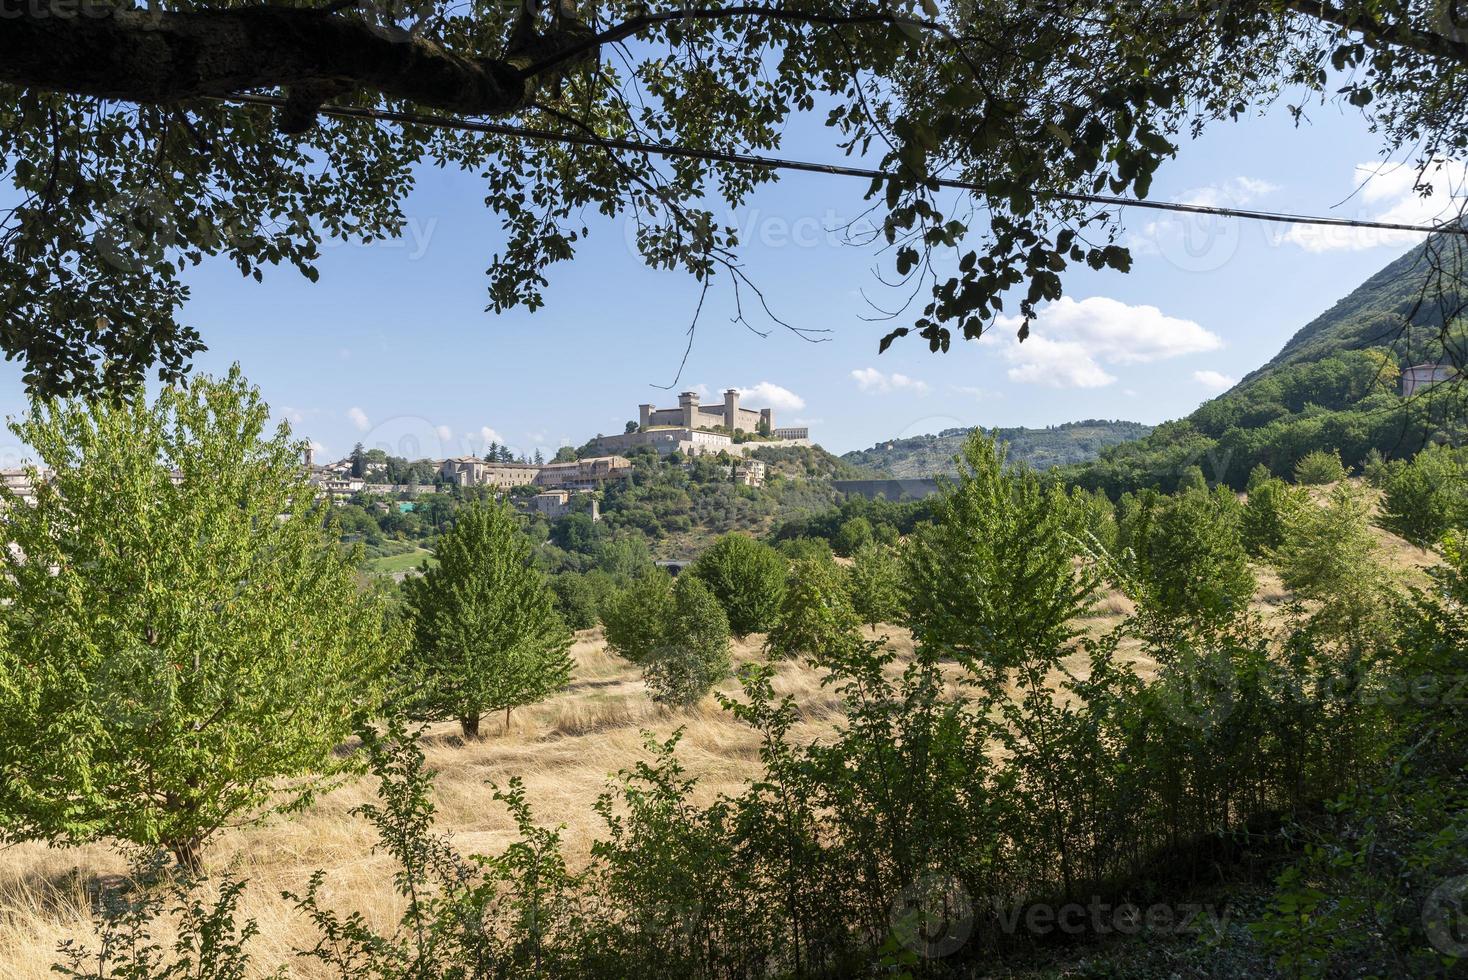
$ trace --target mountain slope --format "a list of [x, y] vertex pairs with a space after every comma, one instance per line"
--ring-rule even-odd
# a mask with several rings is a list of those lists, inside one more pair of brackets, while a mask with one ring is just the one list
[[[1152, 430], [1150, 426], [1128, 421], [1086, 420], [1042, 428], [997, 428], [985, 431], [1009, 445], [1009, 459], [1014, 462], [1022, 461], [1039, 470], [1095, 459], [1105, 448], [1144, 437]], [[938, 433], [886, 441], [867, 449], [843, 453], [842, 460], [893, 478], [913, 478], [956, 474], [954, 458], [973, 428], [952, 428]]]
[[[1335, 351], [1390, 346], [1403, 364], [1432, 359], [1441, 349], [1434, 343], [1444, 323], [1461, 315], [1468, 298], [1461, 272], [1468, 267], [1468, 240], [1458, 237], [1432, 239], [1390, 263], [1297, 332], [1276, 355], [1241, 381], [1235, 391], [1275, 368], [1322, 359]], [[1446, 270], [1442, 283], [1429, 282], [1434, 267]]]
[[1301, 457], [1315, 449], [1338, 452], [1347, 466], [1359, 466], [1373, 450], [1387, 457], [1410, 456], [1428, 442], [1461, 437], [1468, 414], [1461, 384], [1439, 385], [1408, 399], [1400, 396], [1400, 369], [1414, 363], [1461, 360], [1468, 347], [1468, 329], [1461, 318], [1468, 296], [1461, 273], [1468, 268], [1468, 241], [1434, 239], [1389, 264], [1296, 333], [1275, 356], [1228, 391], [1205, 403], [1184, 419], [1163, 424], [1144, 439], [1108, 449], [1092, 463], [1066, 469], [1063, 478], [1115, 494], [1144, 487], [1172, 490], [1191, 467], [1200, 467], [1207, 479], [1242, 489], [1253, 466], [1262, 465], [1278, 475], [1288, 475]]

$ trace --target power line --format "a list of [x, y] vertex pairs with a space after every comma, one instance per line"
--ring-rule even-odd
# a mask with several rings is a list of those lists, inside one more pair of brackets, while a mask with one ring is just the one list
[[[336, 118], [367, 120], [524, 138], [572, 145], [621, 150], [673, 158], [693, 159], [759, 168], [885, 180], [901, 179], [899, 175], [879, 170], [726, 151], [709, 150], [592, 135], [567, 133], [508, 124], [342, 106], [323, 105], [317, 113]], [[1148, 200], [1102, 195], [1056, 193], [1050, 196], [1071, 202], [1187, 213], [1279, 223], [1468, 236], [1468, 226], [1456, 225], [1430, 226]], [[238, 94], [214, 99], [220, 101], [286, 108], [287, 100], [276, 96]], [[927, 179], [941, 187], [985, 193], [986, 189], [979, 183], [939, 177]]]

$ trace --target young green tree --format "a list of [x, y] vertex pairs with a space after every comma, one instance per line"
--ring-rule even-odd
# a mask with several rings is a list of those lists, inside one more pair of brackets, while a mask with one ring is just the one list
[[1093, 574], [1075, 569], [1065, 531], [1065, 514], [1028, 467], [1005, 468], [1003, 449], [977, 431], [965, 444], [960, 457], [960, 480], [937, 499], [933, 523], [919, 526], [904, 551], [904, 590], [908, 601], [907, 620], [920, 644], [966, 663], [973, 663], [993, 679], [1025, 657], [1050, 655], [1075, 635], [1069, 622], [1088, 606], [1096, 586]]
[[479, 738], [481, 715], [503, 709], [507, 729], [513, 708], [538, 702], [566, 686], [570, 679], [569, 630], [556, 614], [554, 596], [543, 574], [532, 563], [530, 545], [508, 506], [479, 503], [460, 511], [453, 529], [437, 540], [434, 567], [404, 582], [404, 595], [415, 638], [404, 671], [413, 689], [412, 710], [422, 718], [459, 720], [465, 739]]
[[783, 556], [770, 546], [741, 533], [730, 533], [721, 537], [699, 555], [689, 570], [708, 585], [725, 609], [731, 629], [738, 635], [767, 631], [776, 623], [789, 565]]
[[1131, 566], [1139, 604], [1176, 626], [1209, 629], [1221, 626], [1245, 611], [1254, 591], [1255, 582], [1240, 535], [1240, 505], [1232, 492], [1220, 486], [1212, 491], [1193, 489], [1168, 497], [1144, 494], [1128, 535], [1131, 545]]
[[775, 657], [785, 658], [806, 655], [818, 657], [837, 643], [856, 637], [860, 621], [852, 605], [844, 572], [833, 560], [809, 559], [798, 560], [792, 568], [781, 604], [777, 622], [767, 637], [766, 650]]
[[1324, 635], [1361, 650], [1382, 639], [1390, 621], [1391, 578], [1377, 558], [1377, 546], [1370, 527], [1370, 503], [1363, 492], [1346, 482], [1333, 487], [1327, 505], [1301, 507], [1287, 530], [1283, 545], [1271, 554], [1285, 586], [1301, 599], [1320, 604], [1312, 618]]
[[871, 522], [865, 516], [856, 516], [845, 521], [840, 527], [832, 540], [832, 546], [836, 553], [846, 557], [851, 557], [864, 545], [872, 541], [874, 534]]
[[681, 575], [671, 589], [671, 602], [667, 608], [663, 643], [643, 662], [643, 675], [655, 701], [685, 707], [698, 703], [719, 682], [730, 675], [730, 629], [723, 608], [706, 584], [695, 576]]
[[902, 613], [903, 601], [901, 563], [895, 546], [872, 542], [857, 551], [847, 577], [852, 606], [862, 621], [875, 627], [880, 624], [897, 622]]
[[301, 450], [284, 424], [268, 435], [270, 411], [234, 368], [223, 381], [196, 376], [186, 388], [166, 387], [151, 406], [139, 391], [131, 401], [39, 403], [12, 430], [39, 458], [34, 505], [3, 492], [8, 548], [0, 552], [0, 603], [6, 610], [0, 657], [0, 836], [74, 842], [102, 836], [167, 848], [186, 871], [199, 871], [205, 845], [215, 830], [300, 804], [352, 765], [332, 752], [380, 702], [382, 679], [398, 638], [380, 597], [357, 588], [355, 556], [338, 548], [302, 475]]
[[612, 596], [603, 604], [602, 615], [607, 645], [614, 652], [635, 664], [644, 665], [666, 641], [666, 631], [672, 603], [673, 579], [661, 570], [655, 570], [638, 578], [627, 588]]
[[1391, 468], [1384, 477], [1384, 525], [1414, 543], [1426, 546], [1439, 542], [1448, 530], [1468, 524], [1468, 452], [1434, 445], [1424, 450], [1407, 463]]
[[1282, 545], [1290, 524], [1303, 507], [1310, 506], [1310, 502], [1304, 491], [1264, 472], [1253, 474], [1248, 485], [1247, 499], [1240, 517], [1240, 534], [1243, 543], [1250, 556], [1259, 557]]
[[1296, 483], [1300, 485], [1324, 485], [1340, 481], [1345, 478], [1346, 474], [1338, 452], [1334, 451], [1314, 450], [1305, 455], [1296, 465], [1294, 473]]

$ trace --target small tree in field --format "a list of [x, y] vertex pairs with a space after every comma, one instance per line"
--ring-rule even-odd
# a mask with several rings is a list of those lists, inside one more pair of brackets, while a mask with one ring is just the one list
[[666, 631], [672, 599], [672, 579], [659, 569], [634, 580], [632, 585], [613, 596], [606, 602], [602, 613], [607, 645], [614, 652], [635, 664], [644, 665], [666, 641]]
[[13, 430], [55, 475], [37, 480], [33, 506], [4, 492], [5, 535], [13, 546], [0, 552], [0, 603], [6, 608], [0, 651], [0, 836], [70, 842], [105, 836], [169, 849], [183, 868], [197, 873], [207, 839], [220, 828], [298, 805], [353, 764], [332, 753], [377, 704], [395, 637], [379, 597], [358, 590], [354, 556], [338, 549], [301, 471], [301, 450], [284, 424], [268, 437], [269, 409], [235, 369], [222, 382], [200, 377], [184, 388], [164, 388], [157, 401], [38, 404]]
[[742, 534], [732, 533], [720, 538], [697, 558], [689, 571], [708, 585], [726, 611], [731, 629], [740, 635], [769, 630], [776, 622], [788, 569], [786, 560], [772, 547]]
[[661, 703], [686, 707], [695, 704], [731, 672], [729, 648], [730, 630], [723, 608], [706, 584], [696, 577], [683, 575], [673, 585], [664, 631], [666, 642], [656, 649], [643, 664], [643, 674], [654, 699]]
[[1304, 491], [1265, 473], [1252, 475], [1248, 487], [1248, 496], [1240, 518], [1240, 534], [1246, 549], [1251, 556], [1259, 557], [1283, 544], [1289, 526], [1303, 507], [1309, 506], [1310, 502]]
[[1220, 486], [1213, 491], [1193, 489], [1169, 498], [1144, 494], [1129, 533], [1131, 562], [1138, 604], [1176, 627], [1218, 628], [1245, 612], [1256, 585], [1240, 535], [1241, 508], [1232, 492]]
[[1314, 450], [1302, 458], [1295, 467], [1295, 482], [1300, 485], [1324, 485], [1337, 482], [1345, 478], [1346, 474], [1338, 453], [1333, 451], [1328, 453], [1322, 450]]
[[778, 621], [767, 637], [766, 648], [770, 654], [783, 658], [805, 655], [818, 656], [844, 639], [850, 639], [857, 633], [859, 621], [850, 601], [842, 569], [831, 560], [802, 559], [793, 566], [781, 605]]
[[897, 622], [901, 614], [903, 601], [901, 565], [896, 548], [889, 545], [870, 543], [857, 551], [847, 578], [847, 583], [853, 608], [862, 621], [875, 627], [880, 624]]
[[570, 677], [570, 633], [555, 611], [554, 595], [543, 575], [531, 563], [530, 544], [505, 505], [477, 504], [460, 511], [453, 530], [439, 538], [435, 551], [436, 565], [421, 576], [406, 580], [403, 588], [415, 636], [405, 670], [414, 688], [412, 710], [422, 718], [459, 720], [465, 739], [479, 738], [482, 714], [503, 709], [507, 729], [513, 708], [538, 702], [567, 685]]

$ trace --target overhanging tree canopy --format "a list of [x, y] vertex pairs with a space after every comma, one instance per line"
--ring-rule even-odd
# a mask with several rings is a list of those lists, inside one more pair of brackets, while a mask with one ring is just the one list
[[[27, 384], [44, 395], [117, 387], [150, 369], [177, 377], [201, 345], [197, 331], [179, 320], [185, 267], [221, 253], [258, 280], [265, 265], [290, 263], [311, 279], [323, 236], [370, 240], [399, 233], [416, 165], [428, 162], [478, 173], [509, 238], [488, 269], [490, 309], [542, 305], [548, 266], [570, 258], [588, 231], [582, 213], [627, 214], [637, 223], [637, 247], [648, 264], [731, 281], [745, 310], [764, 303], [739, 266], [737, 233], [714, 220], [714, 206], [736, 207], [773, 172], [725, 160], [659, 157], [598, 142], [625, 138], [719, 153], [772, 150], [793, 115], [823, 112], [835, 147], [881, 166], [868, 192], [900, 295], [886, 343], [913, 330], [942, 351], [955, 335], [972, 338], [1017, 307], [1024, 336], [1038, 304], [1061, 295], [1061, 276], [1072, 263], [1126, 270], [1131, 258], [1118, 239], [1117, 209], [1083, 198], [1098, 192], [1142, 197], [1182, 137], [1282, 98], [1300, 115], [1312, 99], [1336, 96], [1377, 126], [1384, 153], [1405, 152], [1424, 169], [1463, 152], [1468, 134], [1468, 21], [1454, 0], [1254, 0], [1239, 3], [964, 0], [941, 7], [933, 0], [823, 0], [682, 6], [641, 0], [537, 5], [341, 0], [324, 6], [164, 0], [143, 11], [105, 0], [0, 0], [0, 171], [14, 188], [0, 209], [0, 349], [25, 363]], [[325, 114], [332, 107], [518, 123], [582, 143]], [[280, 95], [279, 108], [230, 101], [237, 94]], [[978, 188], [955, 197], [934, 183], [945, 175]]]

